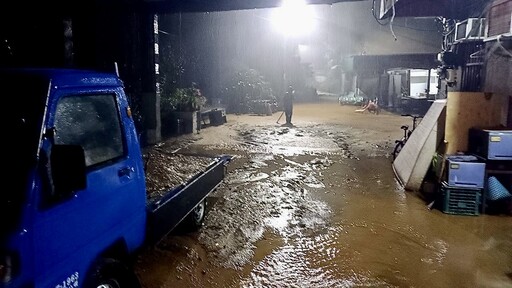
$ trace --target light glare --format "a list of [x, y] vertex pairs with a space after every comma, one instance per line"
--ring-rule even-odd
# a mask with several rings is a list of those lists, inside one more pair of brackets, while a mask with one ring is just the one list
[[309, 33], [314, 29], [314, 15], [312, 7], [308, 5], [302, 0], [284, 0], [281, 7], [275, 9], [273, 15], [272, 14], [273, 23], [276, 29], [285, 35], [290, 36], [296, 36]]

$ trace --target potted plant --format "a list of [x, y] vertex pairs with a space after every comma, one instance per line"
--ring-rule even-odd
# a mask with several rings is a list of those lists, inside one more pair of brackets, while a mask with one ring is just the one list
[[179, 88], [175, 89], [171, 95], [170, 100], [172, 105], [175, 109], [175, 111], [182, 112], [191, 112], [200, 110], [206, 101], [205, 100], [204, 96], [202, 96], [200, 90], [196, 88], [192, 87], [190, 88]]
[[162, 95], [161, 102], [162, 108], [169, 111], [170, 110], [177, 120], [177, 134], [188, 133], [192, 133], [200, 129], [198, 113], [206, 102], [206, 98], [201, 94], [200, 90], [193, 86], [194, 87], [182, 88], [177, 88], [171, 93], [167, 95]]

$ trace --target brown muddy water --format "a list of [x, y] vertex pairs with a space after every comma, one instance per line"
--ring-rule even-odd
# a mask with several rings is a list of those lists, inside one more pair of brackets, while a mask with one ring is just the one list
[[269, 117], [231, 116], [225, 125], [203, 129], [191, 144], [179, 150], [185, 152], [234, 155], [235, 159], [229, 164], [226, 179], [209, 198], [208, 213], [203, 227], [195, 233], [181, 234], [175, 231], [155, 246], [140, 252], [135, 268], [144, 287], [508, 287], [512, 287], [512, 217], [503, 215], [462, 216], [445, 214], [436, 209], [428, 210], [425, 201], [416, 193], [403, 190], [394, 177], [389, 156], [394, 138], [399, 136], [399, 126], [405, 120], [392, 114], [370, 115], [353, 115], [351, 108], [304, 104], [294, 111], [295, 127], [284, 127], [275, 123], [278, 116]]

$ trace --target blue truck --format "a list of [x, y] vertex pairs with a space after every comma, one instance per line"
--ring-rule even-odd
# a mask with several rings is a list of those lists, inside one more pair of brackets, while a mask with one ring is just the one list
[[228, 155], [212, 157], [210, 165], [193, 177], [155, 198], [148, 198], [142, 150], [122, 80], [115, 74], [74, 69], [4, 69], [0, 70], [0, 87], [5, 109], [3, 115], [5, 147], [8, 166], [3, 174], [4, 187], [0, 193], [0, 287], [139, 287], [139, 281], [130, 264], [139, 249], [151, 243], [155, 243], [185, 221], [199, 225], [204, 216], [206, 198], [222, 181], [226, 172], [226, 165], [232, 158]]

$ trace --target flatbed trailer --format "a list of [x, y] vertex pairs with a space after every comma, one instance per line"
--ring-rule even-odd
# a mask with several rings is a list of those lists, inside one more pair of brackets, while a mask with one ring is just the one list
[[[226, 166], [233, 156], [225, 155], [214, 159], [210, 165], [187, 181], [177, 186], [170, 190], [161, 197], [149, 200], [147, 204], [148, 218], [148, 226], [147, 240], [151, 243], [157, 242], [182, 222], [196, 207], [198, 203], [203, 203], [206, 197], [220, 185], [226, 174]], [[191, 217], [197, 216], [201, 215], [191, 215]]]

